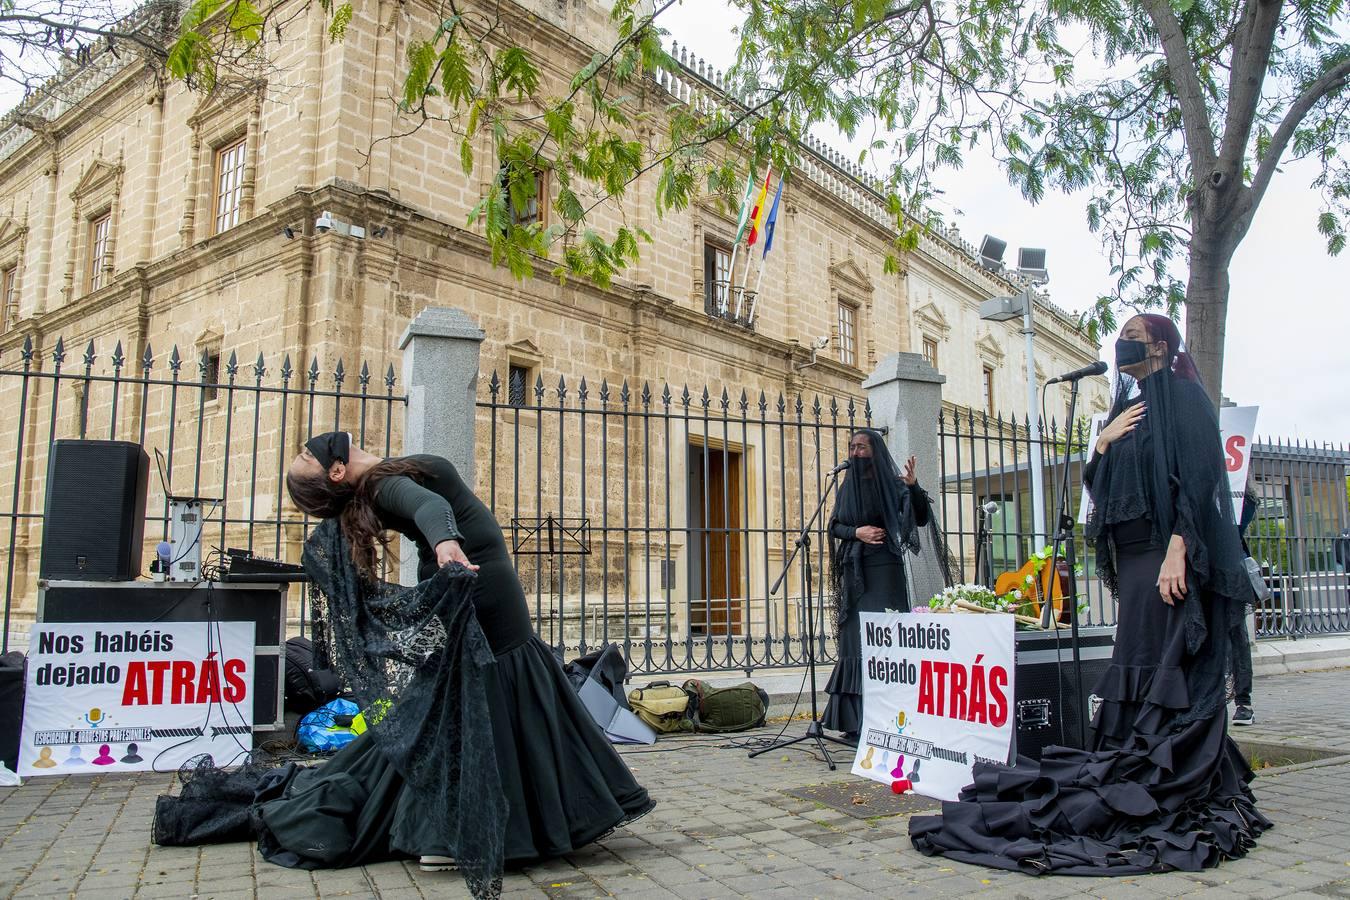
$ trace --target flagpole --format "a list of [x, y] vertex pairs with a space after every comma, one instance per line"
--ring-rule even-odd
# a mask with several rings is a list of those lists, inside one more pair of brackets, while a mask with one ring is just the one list
[[730, 293], [734, 286], [735, 282], [735, 265], [740, 243], [738, 240], [733, 249], [729, 266], [728, 281], [725, 291], [720, 299], [719, 315], [724, 317], [726, 312]]
[[748, 314], [747, 325], [752, 325], [756, 311], [759, 296], [759, 292], [764, 272], [764, 266], [762, 265], [757, 279], [755, 289], [753, 293], [753, 297]]
[[[734, 319], [739, 320], [744, 293], [743, 291], [738, 297], [735, 312]], [[746, 278], [748, 282], [749, 269], [752, 264], [753, 254], [748, 254]], [[762, 281], [763, 267], [761, 266], [759, 277]]]
[[751, 197], [753, 192], [754, 179], [753, 170], [747, 176], [746, 190], [739, 216], [738, 230], [730, 261], [728, 273], [728, 283], [722, 296], [718, 314], [721, 317], [725, 317], [731, 291], [735, 283], [735, 266], [743, 231], [746, 225]]

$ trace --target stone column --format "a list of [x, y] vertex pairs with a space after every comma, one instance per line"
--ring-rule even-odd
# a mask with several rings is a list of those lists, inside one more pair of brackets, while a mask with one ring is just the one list
[[[403, 384], [409, 398], [405, 414], [403, 454], [431, 453], [445, 457], [456, 467], [467, 486], [476, 487], [475, 457], [474, 450], [476, 409], [475, 403], [481, 344], [486, 335], [465, 311], [431, 306], [418, 314], [403, 333], [399, 343], [403, 356]], [[413, 545], [406, 539], [402, 542], [400, 576], [402, 583], [411, 585], [416, 579], [416, 553]]]
[[900, 467], [910, 455], [916, 456], [919, 482], [937, 502], [942, 488], [938, 483], [940, 444], [938, 434], [938, 421], [942, 403], [942, 385], [946, 379], [920, 354], [897, 352], [884, 357], [873, 372], [863, 383], [871, 406], [873, 427], [885, 427], [887, 447]]

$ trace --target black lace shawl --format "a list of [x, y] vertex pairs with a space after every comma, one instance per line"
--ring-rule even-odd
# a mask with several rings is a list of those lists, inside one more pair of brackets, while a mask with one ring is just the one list
[[476, 617], [470, 596], [474, 575], [460, 566], [445, 567], [412, 588], [361, 579], [336, 521], [326, 519], [307, 540], [301, 561], [327, 606], [330, 659], [354, 694], [382, 751], [416, 794], [425, 832], [436, 837], [429, 845], [449, 847], [474, 897], [499, 897], [504, 859], [504, 837], [508, 811], [500, 777], [486, 695], [487, 674], [495, 659]]
[[857, 540], [840, 538], [835, 525], [845, 526], [841, 530], [852, 530], [864, 525], [879, 525], [886, 533], [884, 548], [903, 564], [907, 552], [916, 555], [920, 552], [919, 526], [930, 523], [926, 494], [922, 510], [918, 509], [880, 432], [870, 429], [863, 429], [856, 433], [868, 434], [872, 447], [872, 459], [853, 459], [838, 490], [835, 505], [829, 522], [831, 598], [836, 628], [848, 616], [864, 589], [862, 569], [864, 544]]
[[1187, 675], [1192, 706], [1178, 717], [1179, 725], [1213, 715], [1224, 701], [1224, 676], [1230, 666], [1239, 671], [1250, 665], [1244, 614], [1252, 592], [1244, 561], [1222, 449], [1217, 413], [1201, 385], [1166, 368], [1137, 381], [1118, 374], [1116, 397], [1108, 422], [1139, 401], [1146, 404], [1145, 416], [1132, 435], [1117, 442], [1090, 463], [1086, 476], [1093, 503], [1085, 535], [1094, 544], [1098, 574], [1113, 593], [1118, 593], [1110, 526], [1142, 516], [1150, 521], [1153, 545], [1165, 549], [1173, 533], [1182, 537], [1186, 545], [1188, 589], [1183, 608], [1189, 661]]

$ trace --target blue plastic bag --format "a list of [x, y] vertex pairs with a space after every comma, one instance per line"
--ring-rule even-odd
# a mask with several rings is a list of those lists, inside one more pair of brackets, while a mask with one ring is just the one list
[[[365, 730], [365, 723], [358, 707], [353, 701], [339, 698], [328, 703], [303, 717], [297, 730], [297, 742], [302, 750], [308, 752], [332, 752], [340, 749], [353, 740]], [[339, 724], [340, 720], [351, 724]]]

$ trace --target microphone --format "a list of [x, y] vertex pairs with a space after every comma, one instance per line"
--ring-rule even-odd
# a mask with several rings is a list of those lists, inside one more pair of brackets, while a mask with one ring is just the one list
[[1108, 368], [1107, 363], [1101, 360], [1051, 379], [1045, 382], [1046, 385], [1075, 381], [1085, 377], [1104, 374]]
[[849, 460], [845, 459], [832, 469], [828, 474], [833, 475], [846, 470], [850, 467], [851, 464]]
[[991, 500], [981, 505], [981, 508], [986, 516], [993, 516], [998, 510], [998, 506], [997, 502]]

